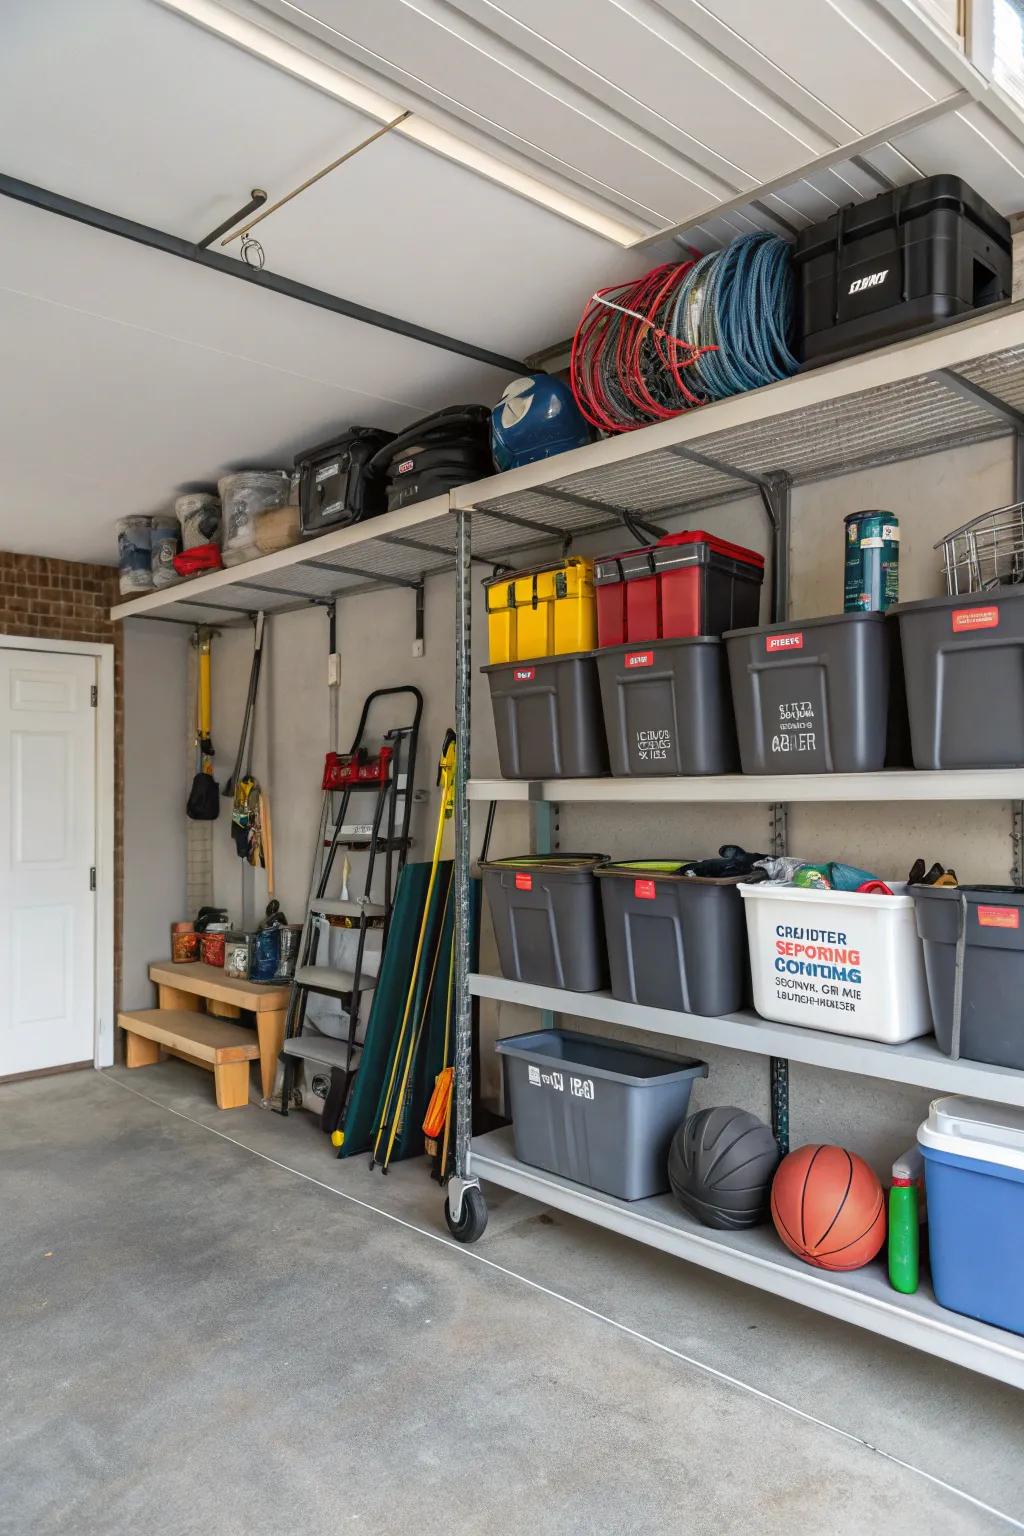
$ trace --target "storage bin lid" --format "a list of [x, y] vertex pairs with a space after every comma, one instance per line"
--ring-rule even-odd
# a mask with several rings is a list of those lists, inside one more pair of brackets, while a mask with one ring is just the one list
[[868, 612], [862, 611], [838, 614], [809, 619], [793, 619], [768, 625], [762, 625], [730, 630], [724, 633], [722, 638], [726, 640], [757, 635], [768, 635], [775, 632], [791, 632], [804, 631], [825, 626], [865, 623], [872, 624], [885, 624], [889, 615], [897, 610], [891, 609], [886, 613], [876, 611]]
[[582, 556], [566, 556], [561, 559], [527, 567], [522, 569], [508, 570], [486, 579], [483, 583], [485, 589], [497, 586], [506, 586], [520, 580], [529, 579], [550, 572], [566, 571], [572, 568], [578, 568], [585, 577], [594, 563], [589, 558]]
[[708, 1064], [698, 1059], [671, 1055], [623, 1042], [576, 1032], [551, 1029], [497, 1040], [494, 1048], [499, 1054], [541, 1064], [584, 1072], [588, 1075], [635, 1087], [642, 1087], [708, 1076]]
[[[946, 611], [990, 608], [1005, 602], [1013, 603], [1024, 599], [1024, 585], [1001, 585], [983, 591], [962, 593], [951, 596], [931, 597], [893, 605], [887, 612], [891, 615], [901, 615], [931, 610]], [[965, 630], [974, 627], [983, 628], [988, 626], [966, 623], [962, 626]]]
[[[555, 653], [550, 655], [526, 658], [519, 661], [499, 662], [482, 665], [479, 669], [482, 674], [505, 672], [523, 673], [540, 669], [556, 669], [562, 666], [572, 666], [579, 663], [594, 662], [600, 653], [595, 649], [570, 653]], [[533, 681], [533, 678], [519, 677], [515, 681]]]
[[687, 859], [671, 859], [667, 860], [646, 860], [606, 862], [594, 872], [599, 877], [612, 877], [649, 880], [655, 883], [661, 881], [684, 882], [689, 885], [706, 886], [737, 885], [748, 879], [749, 875], [733, 875], [713, 877], [686, 874], [687, 867], [696, 861]]
[[962, 178], [946, 172], [921, 179], [904, 187], [881, 193], [864, 203], [847, 205], [819, 223], [799, 232], [792, 257], [797, 264], [834, 250], [841, 229], [844, 243], [870, 235], [940, 209], [962, 213], [980, 227], [1007, 252], [1011, 247], [1008, 221]]
[[933, 1101], [926, 1121], [918, 1129], [918, 1141], [922, 1146], [957, 1156], [996, 1164], [1024, 1171], [1024, 1109], [1012, 1106], [996, 1105], [962, 1096], [947, 1096]]
[[562, 853], [560, 854], [512, 856], [491, 860], [481, 860], [478, 867], [482, 870], [565, 872], [591, 870], [607, 861], [607, 854], [583, 853]]
[[686, 559], [685, 563], [697, 563], [714, 555], [753, 566], [759, 574], [763, 574], [765, 556], [699, 529], [664, 536], [654, 544], [594, 557], [595, 584], [604, 585], [621, 580], [637, 579], [654, 574], [657, 568], [671, 568], [670, 552], [677, 549]]

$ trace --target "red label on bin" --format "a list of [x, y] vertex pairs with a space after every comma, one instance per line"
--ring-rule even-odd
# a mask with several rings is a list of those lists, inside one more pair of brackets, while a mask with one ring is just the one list
[[804, 638], [802, 631], [783, 634], [772, 634], [765, 637], [765, 651], [771, 653], [799, 649], [803, 648]]
[[627, 668], [649, 667], [654, 663], [654, 652], [649, 650], [627, 654], [624, 658], [624, 663]]
[[515, 877], [515, 887], [520, 890], [527, 891], [531, 891], [533, 887], [533, 880], [531, 874], [523, 872], [516, 872]]
[[521, 682], [533, 681], [535, 678], [535, 668], [517, 668], [514, 672], [514, 680]]
[[1011, 907], [979, 906], [977, 910], [978, 922], [980, 926], [1005, 929], [1018, 929], [1020, 921], [1020, 909]]
[[953, 610], [951, 616], [952, 629], [954, 633], [978, 629], [988, 629], [998, 627], [999, 621], [999, 611], [997, 606], [964, 608]]
[[634, 896], [638, 899], [655, 899], [656, 895], [656, 886], [654, 880], [648, 879], [636, 879], [634, 885]]

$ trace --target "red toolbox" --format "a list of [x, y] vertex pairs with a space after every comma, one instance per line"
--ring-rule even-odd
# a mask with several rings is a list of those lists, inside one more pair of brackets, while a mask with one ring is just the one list
[[599, 647], [657, 640], [720, 635], [731, 627], [755, 627], [759, 619], [760, 591], [764, 575], [764, 556], [699, 530], [663, 536], [655, 545], [595, 558], [594, 569]]

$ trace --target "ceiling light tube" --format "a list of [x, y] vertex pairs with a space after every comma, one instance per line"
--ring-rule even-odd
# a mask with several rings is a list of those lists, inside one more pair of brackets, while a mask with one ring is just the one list
[[396, 103], [214, 0], [158, 0], [159, 4], [303, 82], [384, 124], [408, 109], [414, 113], [395, 127], [393, 132], [624, 248], [653, 233], [649, 227], [626, 223], [556, 189], [419, 116], [419, 103]]

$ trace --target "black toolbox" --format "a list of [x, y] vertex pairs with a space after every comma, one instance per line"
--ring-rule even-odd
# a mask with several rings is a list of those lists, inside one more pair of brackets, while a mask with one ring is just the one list
[[805, 365], [815, 366], [918, 333], [987, 305], [1010, 300], [1012, 278], [1012, 245], [1009, 223], [961, 178], [943, 173], [888, 191], [862, 204], [849, 205], [799, 234], [793, 257], [798, 281], [799, 355]]
[[373, 470], [383, 475], [386, 482], [387, 509], [392, 510], [442, 494], [463, 484], [490, 476], [494, 472], [490, 444], [491, 409], [478, 405], [444, 407], [412, 424], [380, 450], [372, 462]]

